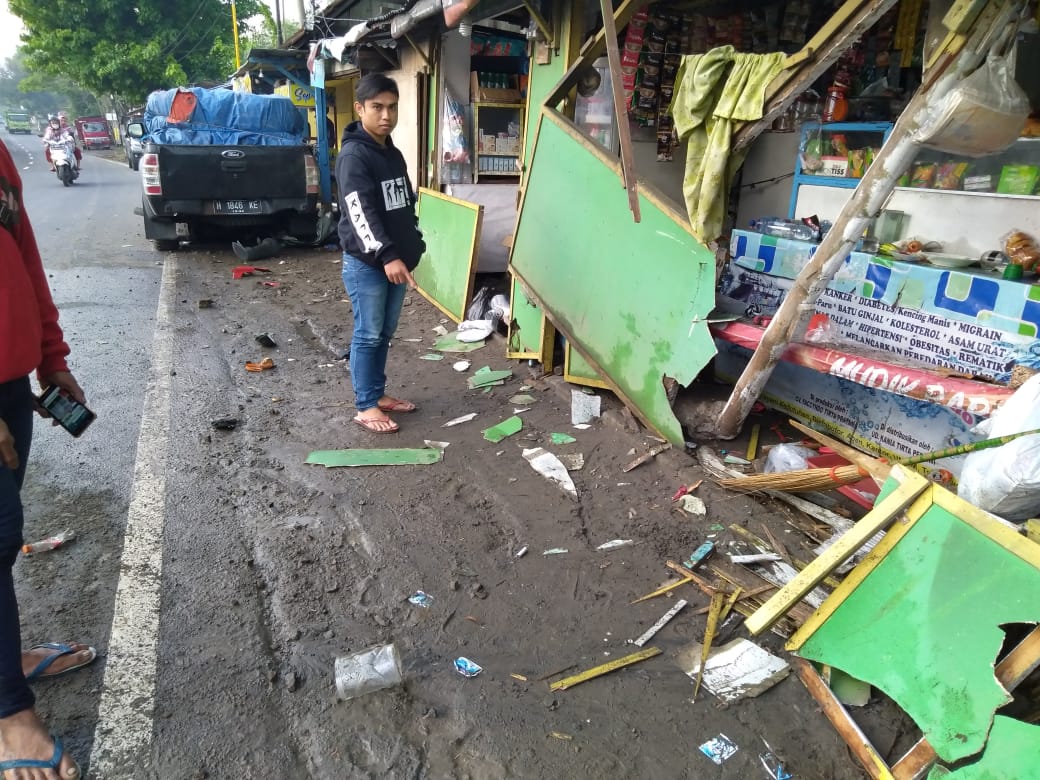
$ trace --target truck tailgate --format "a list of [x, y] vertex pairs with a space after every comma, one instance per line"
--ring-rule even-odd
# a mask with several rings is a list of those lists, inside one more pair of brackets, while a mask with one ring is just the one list
[[158, 148], [163, 197], [172, 200], [205, 200], [297, 198], [305, 195], [307, 186], [305, 156], [311, 152], [307, 146], [210, 146], [161, 144]]

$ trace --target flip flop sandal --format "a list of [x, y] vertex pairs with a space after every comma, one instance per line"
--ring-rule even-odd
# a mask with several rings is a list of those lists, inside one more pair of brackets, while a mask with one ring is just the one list
[[[389, 434], [398, 432], [400, 429], [396, 423], [388, 418], [379, 418], [367, 419], [359, 417], [354, 417], [353, 421], [370, 432], [378, 434]], [[385, 424], [389, 422], [390, 428], [379, 428], [375, 426], [378, 424]]]
[[[61, 739], [52, 735], [54, 746], [54, 752], [50, 760], [28, 759], [17, 759], [0, 762], [0, 778], [9, 770], [18, 769], [51, 769], [58, 773], [60, 764], [64, 756], [64, 751]], [[77, 776], [79, 776], [79, 766], [76, 764]]]
[[397, 399], [393, 399], [390, 403], [384, 404], [379, 404], [378, 407], [381, 411], [388, 412], [396, 412], [401, 413], [412, 412], [418, 408], [413, 402]]
[[91, 646], [86, 648], [90, 655], [89, 659], [71, 666], [59, 671], [47, 674], [46, 671], [58, 658], [80, 652], [69, 645], [62, 643], [44, 643], [33, 646], [30, 650], [45, 649], [58, 651], [40, 661], [35, 668], [26, 675], [26, 680], [30, 682], [39, 679], [46, 679], [56, 677], [86, 666], [93, 662], [97, 657], [97, 650]]

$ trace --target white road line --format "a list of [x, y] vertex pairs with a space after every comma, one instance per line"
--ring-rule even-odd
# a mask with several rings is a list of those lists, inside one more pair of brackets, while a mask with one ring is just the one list
[[100, 780], [131, 780], [147, 775], [152, 739], [157, 662], [166, 486], [166, 463], [169, 440], [172, 382], [171, 378], [177, 259], [168, 255], [163, 271], [153, 343], [151, 374], [144, 401], [126, 528], [99, 710], [88, 776]]

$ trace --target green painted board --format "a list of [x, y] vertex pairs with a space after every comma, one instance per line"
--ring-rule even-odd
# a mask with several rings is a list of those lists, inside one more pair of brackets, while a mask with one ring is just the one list
[[1029, 724], [999, 715], [994, 718], [994, 723], [986, 748], [978, 761], [956, 770], [947, 770], [940, 767], [934, 768], [928, 776], [929, 780], [943, 778], [947, 780], [1011, 780], [1019, 778], [1040, 778], [1040, 725]]
[[603, 381], [593, 366], [568, 342], [565, 346], [564, 359], [564, 377], [566, 381], [581, 385], [608, 389], [609, 385]]
[[442, 460], [443, 450], [431, 448], [410, 449], [404, 448], [390, 448], [388, 449], [354, 449], [319, 451], [310, 452], [305, 462], [309, 464], [323, 465], [327, 467], [388, 466], [395, 465], [426, 465], [436, 463]]
[[456, 339], [456, 332], [438, 338], [435, 342], [434, 349], [444, 352], [457, 353], [466, 353], [475, 351], [484, 348], [486, 342], [461, 342]]
[[522, 285], [514, 276], [511, 280], [510, 309], [510, 322], [508, 330], [507, 357], [521, 359], [525, 358], [542, 360], [542, 348], [544, 329], [546, 325], [544, 315], [540, 308], [529, 298]]
[[467, 381], [470, 390], [494, 384], [502, 384], [503, 380], [507, 379], [512, 377], [512, 371], [508, 370], [492, 370], [489, 369], [476, 371]]
[[896, 701], [917, 724], [940, 758], [951, 763], [983, 750], [995, 711], [1011, 699], [994, 677], [994, 665], [1005, 636], [1000, 624], [1040, 622], [1040, 570], [938, 504], [932, 504], [876, 566], [802, 645], [798, 653], [808, 659], [833, 666], [874, 685]]
[[538, 140], [533, 151], [511, 259], [513, 269], [564, 336], [580, 348], [592, 366], [654, 430], [677, 446], [683, 443], [681, 427], [672, 412], [662, 382], [666, 375], [688, 385], [716, 353], [705, 319], [715, 304], [715, 254], [695, 239], [689, 228], [687, 215], [640, 184], [641, 222], [635, 224], [619, 175], [619, 164], [577, 133], [567, 119], [552, 110], [542, 113]]
[[500, 442], [506, 438], [517, 433], [521, 430], [523, 425], [522, 420], [519, 416], [513, 416], [500, 423], [483, 431], [484, 438], [492, 443], [496, 443]]
[[433, 190], [420, 187], [417, 210], [419, 223], [427, 249], [413, 275], [423, 296], [456, 322], [462, 322], [472, 291], [483, 210], [482, 206], [447, 196]]

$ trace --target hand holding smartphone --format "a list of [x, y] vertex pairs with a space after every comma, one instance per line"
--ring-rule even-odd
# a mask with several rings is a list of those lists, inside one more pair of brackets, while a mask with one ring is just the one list
[[96, 415], [84, 405], [80, 403], [65, 390], [57, 386], [52, 386], [44, 390], [37, 400], [41, 407], [74, 437], [79, 437], [95, 419]]

